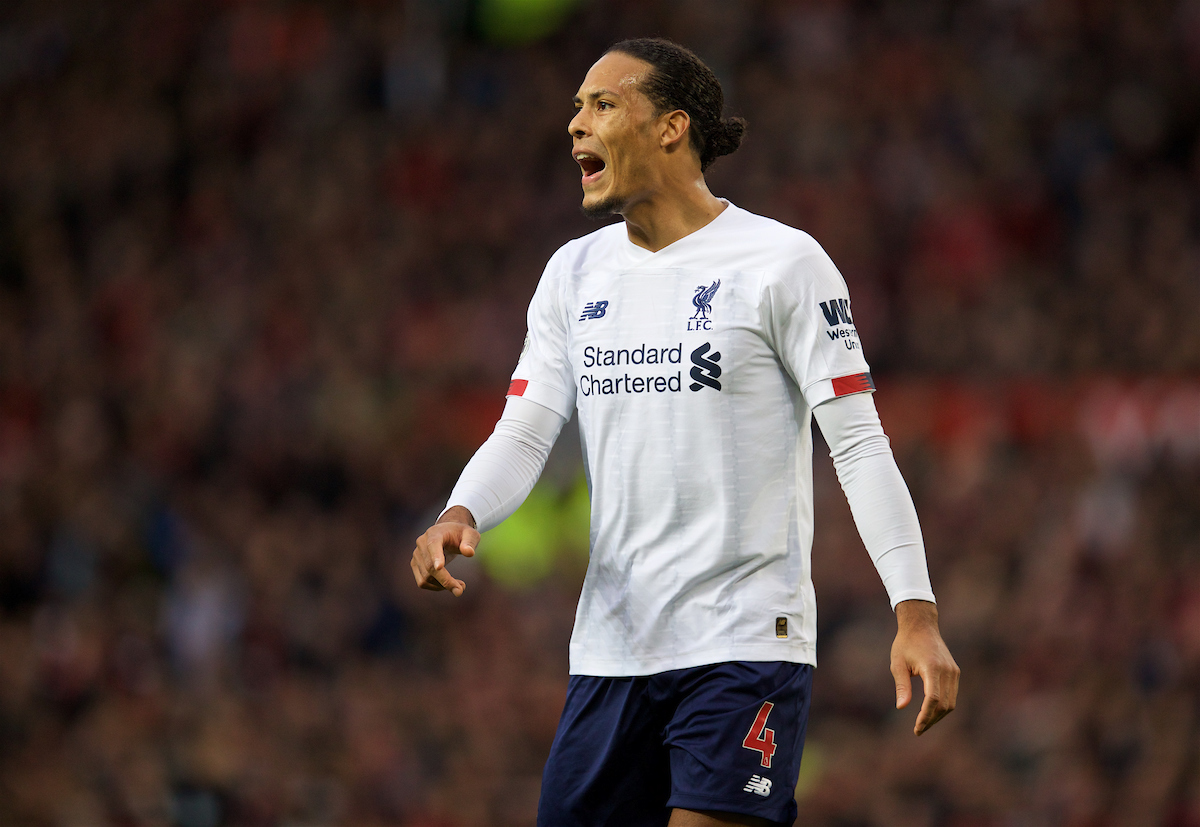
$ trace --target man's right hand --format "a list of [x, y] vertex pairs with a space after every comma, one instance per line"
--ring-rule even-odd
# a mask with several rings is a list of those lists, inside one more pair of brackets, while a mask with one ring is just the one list
[[437, 591], [447, 590], [457, 597], [463, 594], [466, 584], [450, 575], [446, 568], [447, 562], [458, 554], [468, 557], [473, 556], [480, 537], [473, 517], [467, 509], [460, 506], [454, 506], [446, 511], [433, 526], [417, 539], [411, 562], [411, 566], [416, 583], [420, 588]]

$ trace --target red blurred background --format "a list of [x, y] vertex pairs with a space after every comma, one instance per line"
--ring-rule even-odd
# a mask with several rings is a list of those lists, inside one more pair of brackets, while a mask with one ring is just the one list
[[[712, 168], [714, 192], [813, 233], [844, 271], [878, 387], [877, 401], [920, 512], [945, 634], [965, 673], [958, 711], [919, 742], [910, 736], [912, 712], [895, 713], [888, 661], [892, 617], [826, 459], [817, 468], [820, 666], [801, 787], [801, 824], [835, 827], [1200, 826], [1200, 4], [1193, 0], [597, 0], [500, 26], [506, 4], [484, 0], [313, 2], [13, 0], [0, 8], [0, 768], [0, 823], [19, 825], [377, 825], [483, 827], [532, 824], [540, 773], [566, 689], [566, 645], [583, 567], [577, 553], [557, 554], [545, 576], [500, 581], [473, 560], [460, 567], [471, 586], [462, 601], [415, 590], [406, 566], [412, 540], [439, 511], [460, 467], [492, 428], [524, 333], [524, 308], [551, 251], [596, 226], [583, 219], [566, 129], [579, 79], [610, 42], [658, 33], [687, 43], [713, 65], [750, 130], [742, 150]], [[570, 432], [553, 457], [546, 495], [567, 497], [579, 470]]]

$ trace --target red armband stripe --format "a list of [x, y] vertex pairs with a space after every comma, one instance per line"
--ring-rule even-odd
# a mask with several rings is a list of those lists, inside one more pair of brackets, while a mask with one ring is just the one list
[[506, 395], [513, 396], [523, 396], [528, 386], [528, 380], [522, 379], [514, 379], [511, 382]]
[[832, 387], [835, 397], [875, 390], [875, 386], [869, 372], [834, 378], [832, 382]]

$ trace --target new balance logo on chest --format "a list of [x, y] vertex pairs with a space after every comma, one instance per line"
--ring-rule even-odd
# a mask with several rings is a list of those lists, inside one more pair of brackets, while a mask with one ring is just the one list
[[602, 300], [598, 301], [588, 302], [584, 307], [578, 321], [582, 322], [584, 321], [598, 319], [604, 317], [609, 305], [609, 301]]

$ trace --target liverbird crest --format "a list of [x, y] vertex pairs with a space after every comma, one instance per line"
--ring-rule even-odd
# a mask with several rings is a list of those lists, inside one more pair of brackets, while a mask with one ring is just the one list
[[712, 310], [711, 302], [722, 282], [718, 279], [713, 282], [710, 286], [699, 285], [696, 289], [696, 293], [692, 300], [696, 313], [690, 318], [704, 320], [708, 319], [708, 315]]

